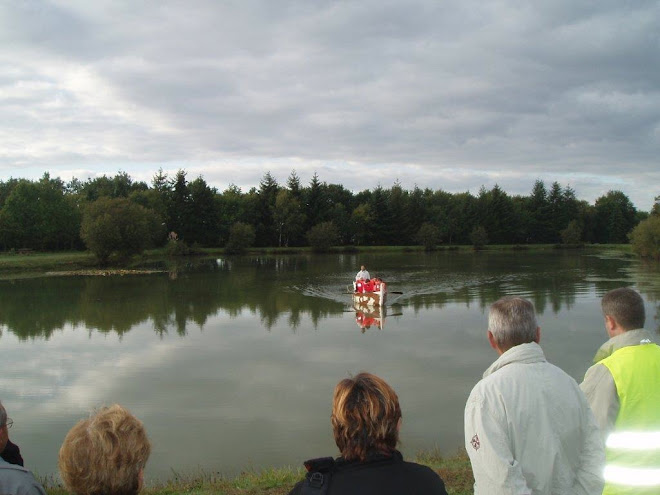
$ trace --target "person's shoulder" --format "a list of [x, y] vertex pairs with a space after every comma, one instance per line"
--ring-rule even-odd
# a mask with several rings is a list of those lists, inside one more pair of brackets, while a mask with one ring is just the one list
[[581, 389], [587, 396], [591, 396], [594, 392], [594, 391], [603, 387], [610, 387], [614, 386], [614, 379], [609, 369], [601, 361], [591, 366], [586, 372], [582, 383], [579, 385]]
[[293, 488], [289, 491], [288, 495], [297, 495], [301, 494], [304, 480], [301, 480], [295, 484]]
[[439, 477], [439, 476], [433, 469], [428, 466], [414, 462], [410, 461], [403, 461], [402, 465], [408, 470], [412, 472], [416, 472], [430, 476]]
[[499, 393], [494, 391], [499, 390], [502, 384], [509, 384], [511, 381], [516, 379], [517, 371], [514, 366], [509, 365], [498, 369], [480, 379], [474, 386], [470, 394], [470, 399], [475, 400], [473, 399], [483, 398], [493, 393]]
[[491, 389], [493, 388], [493, 375], [490, 375], [483, 378], [476, 383], [473, 387], [469, 395], [467, 400], [467, 404], [483, 402]]
[[553, 373], [556, 377], [560, 377], [568, 381], [576, 383], [576, 380], [560, 367], [550, 362], [546, 362], [545, 370], [546, 368], [549, 372]]
[[0, 488], [0, 492], [4, 495], [10, 495], [17, 493], [28, 495], [45, 495], [45, 490], [29, 470], [19, 465], [11, 464], [0, 460], [0, 467], [1, 471], [0, 478], [2, 481]]
[[10, 472], [23, 473], [30, 475], [30, 471], [21, 465], [9, 462], [3, 458], [0, 458], [0, 468], [6, 472]]
[[415, 477], [418, 482], [422, 482], [431, 487], [435, 487], [444, 489], [444, 482], [437, 472], [430, 467], [413, 462], [405, 461], [403, 463], [404, 468], [410, 475]]

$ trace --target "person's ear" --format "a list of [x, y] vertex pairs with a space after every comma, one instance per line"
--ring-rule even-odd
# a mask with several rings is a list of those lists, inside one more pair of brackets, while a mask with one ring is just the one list
[[538, 345], [540, 343], [541, 331], [540, 327], [537, 326], [536, 331], [536, 338], [535, 336], [534, 343], [535, 341]]
[[499, 350], [496, 340], [493, 334], [489, 329], [487, 333], [488, 340], [492, 348], [496, 350]]
[[402, 418], [401, 416], [398, 420], [396, 428], [397, 432], [397, 434], [400, 430], [402, 423]]
[[609, 315], [604, 315], [604, 319], [606, 331], [607, 331], [608, 335], [612, 336], [615, 329], [617, 325], [616, 319], [613, 316]]

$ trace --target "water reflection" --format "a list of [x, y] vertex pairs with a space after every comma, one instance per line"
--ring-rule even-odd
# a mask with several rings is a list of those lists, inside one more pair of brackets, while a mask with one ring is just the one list
[[[563, 252], [525, 253], [440, 253], [429, 255], [415, 254], [413, 261], [406, 255], [372, 255], [358, 259], [355, 255], [307, 257], [303, 256], [212, 259], [165, 266], [167, 273], [154, 275], [114, 277], [51, 277], [0, 282], [0, 325], [23, 340], [30, 338], [50, 338], [54, 332], [68, 325], [121, 335], [148, 321], [159, 336], [171, 331], [183, 336], [191, 324], [203, 328], [207, 320], [221, 311], [235, 317], [245, 312], [257, 315], [263, 329], [270, 330], [282, 317], [295, 332], [303, 315], [309, 314], [315, 326], [323, 319], [340, 315], [351, 301], [344, 293], [346, 280], [351, 280], [355, 265], [368, 258], [378, 275], [389, 282], [390, 288], [403, 294], [390, 297], [389, 304], [410, 308], [415, 312], [441, 308], [448, 304], [461, 303], [469, 307], [476, 304], [481, 310], [503, 295], [518, 295], [532, 299], [539, 314], [549, 311], [556, 313], [574, 306], [577, 296], [593, 291], [599, 295], [616, 286], [634, 285], [656, 306], [660, 305], [658, 286], [659, 269], [657, 263], [644, 264], [634, 263], [619, 254], [586, 256]], [[357, 307], [356, 321], [362, 330], [372, 327], [382, 328], [385, 316], [372, 314]]]
[[66, 326], [82, 326], [104, 333], [114, 332], [121, 336], [143, 322], [151, 321], [154, 331], [161, 335], [173, 330], [180, 335], [186, 335], [188, 325], [193, 324], [203, 328], [208, 318], [222, 310], [234, 318], [245, 311], [258, 315], [263, 328], [270, 329], [282, 314], [286, 314], [291, 328], [296, 329], [302, 314], [309, 314], [315, 323], [329, 315], [341, 313], [344, 306], [340, 301], [306, 296], [282, 283], [275, 274], [285, 261], [295, 274], [297, 263], [293, 260], [257, 260], [232, 270], [232, 263], [205, 262], [172, 267], [167, 274], [136, 276], [94, 277], [56, 277], [18, 280], [0, 283], [0, 324], [23, 340], [37, 337], [50, 338], [53, 332]]

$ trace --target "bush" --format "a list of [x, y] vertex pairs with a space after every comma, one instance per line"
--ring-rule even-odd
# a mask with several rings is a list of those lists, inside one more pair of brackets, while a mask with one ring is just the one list
[[416, 237], [418, 242], [428, 251], [433, 250], [440, 240], [440, 231], [438, 227], [428, 222], [426, 222], [421, 225]]
[[313, 250], [317, 252], [323, 252], [327, 251], [339, 241], [339, 232], [333, 221], [323, 222], [314, 226], [307, 232], [306, 236], [309, 243]]
[[169, 239], [166, 246], [166, 251], [169, 256], [185, 256], [191, 254], [191, 251], [187, 244], [184, 241], [176, 239]]
[[154, 242], [161, 234], [162, 226], [158, 215], [154, 212], [125, 198], [116, 198], [102, 197], [87, 206], [83, 215], [80, 235], [88, 249], [94, 253], [101, 265], [106, 264], [112, 254], [116, 254], [123, 257], [139, 253], [152, 246]]
[[251, 225], [238, 222], [231, 227], [227, 244], [225, 246], [225, 252], [229, 254], [241, 254], [254, 244], [255, 238], [255, 228]]
[[571, 220], [565, 229], [560, 232], [561, 239], [563, 244], [568, 245], [580, 245], [582, 238], [582, 229], [579, 223], [575, 220]]
[[660, 216], [656, 215], [652, 215], [637, 225], [628, 236], [632, 245], [632, 251], [642, 257], [650, 257], [660, 261]]
[[481, 226], [476, 226], [472, 231], [470, 235], [470, 239], [475, 249], [481, 249], [489, 242], [486, 229]]

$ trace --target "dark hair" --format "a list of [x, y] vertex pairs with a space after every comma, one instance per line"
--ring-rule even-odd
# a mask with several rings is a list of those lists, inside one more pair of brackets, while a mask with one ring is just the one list
[[606, 293], [602, 298], [601, 305], [604, 315], [613, 317], [620, 326], [627, 331], [644, 327], [645, 319], [645, 311], [644, 302], [640, 295], [634, 290], [626, 287], [612, 290]]
[[335, 387], [331, 420], [335, 442], [343, 457], [348, 460], [366, 461], [369, 456], [376, 453], [390, 453], [394, 451], [398, 442], [398, 423], [401, 417], [401, 411], [396, 393], [384, 380], [372, 374], [363, 372], [352, 378], [344, 379]]

